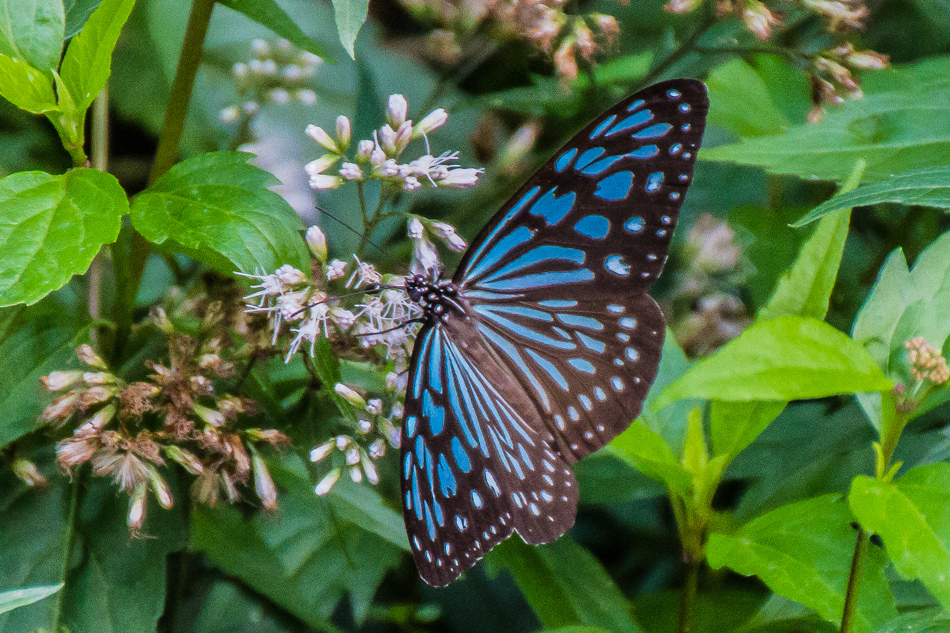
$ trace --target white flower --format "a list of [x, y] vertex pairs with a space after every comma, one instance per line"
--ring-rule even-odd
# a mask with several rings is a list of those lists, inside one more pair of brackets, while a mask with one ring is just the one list
[[240, 109], [236, 106], [230, 106], [222, 109], [219, 113], [219, 121], [224, 124], [230, 124], [236, 122], [240, 116]]
[[374, 485], [379, 482], [379, 475], [377, 469], [368, 456], [364, 454], [362, 457], [362, 467], [365, 472], [367, 480]]
[[242, 111], [248, 116], [254, 116], [259, 112], [260, 108], [260, 104], [253, 100], [247, 100], [242, 105]]
[[326, 277], [328, 281], [331, 281], [344, 276], [347, 263], [344, 261], [338, 259], [334, 259], [326, 266]]
[[345, 458], [346, 463], [351, 466], [355, 465], [359, 463], [360, 459], [359, 449], [357, 447], [353, 447], [346, 451]]
[[334, 386], [334, 391], [342, 398], [354, 406], [361, 409], [365, 409], [366, 405], [365, 399], [353, 389], [342, 383], [336, 383]]
[[305, 237], [307, 244], [311, 251], [317, 258], [320, 262], [325, 262], [327, 257], [327, 249], [326, 236], [318, 226], [314, 225], [307, 229]]
[[251, 43], [251, 49], [253, 53], [256, 57], [262, 58], [270, 53], [270, 47], [267, 41], [260, 39], [254, 39]]
[[[379, 283], [382, 279], [381, 275], [371, 263], [360, 261], [358, 257], [354, 255], [357, 265], [357, 269], [350, 277], [346, 285], [347, 288], [353, 287], [358, 288], [364, 284], [374, 284]], [[355, 286], [353, 286], [354, 280], [356, 280]]]
[[414, 240], [414, 247], [411, 266], [410, 269], [414, 274], [425, 273], [429, 271], [436, 271], [440, 270], [441, 266], [437, 252], [433, 244], [428, 240], [423, 238]]
[[382, 411], [382, 403], [381, 399], [371, 399], [367, 404], [366, 411], [373, 415], [379, 415]]
[[425, 234], [425, 229], [423, 224], [418, 217], [413, 216], [408, 223], [408, 234], [411, 239], [422, 239]]
[[372, 423], [369, 421], [364, 419], [360, 419], [357, 424], [358, 429], [359, 433], [364, 434], [369, 433], [372, 429]]
[[408, 114], [408, 104], [406, 98], [401, 94], [394, 94], [389, 97], [386, 117], [392, 127], [397, 128], [405, 122]]
[[377, 439], [370, 445], [369, 450], [369, 455], [374, 459], [378, 459], [382, 457], [385, 453], [385, 443], [382, 439]]
[[350, 327], [356, 321], [356, 317], [353, 312], [339, 307], [331, 309], [330, 313], [330, 317], [339, 328], [345, 329]]
[[358, 142], [356, 160], [360, 164], [370, 161], [371, 157], [376, 146], [374, 142], [369, 140], [362, 140]]
[[344, 179], [338, 176], [325, 175], [321, 174], [310, 176], [309, 185], [313, 190], [328, 190], [337, 188], [344, 183]]
[[235, 80], [244, 80], [248, 76], [249, 72], [248, 66], [245, 63], [240, 62], [233, 64], [232, 70], [232, 74]]
[[386, 374], [385, 381], [386, 389], [389, 391], [393, 391], [396, 389], [398, 378], [398, 374], [395, 372], [389, 372]]
[[277, 104], [285, 104], [289, 102], [291, 98], [289, 93], [286, 89], [280, 88], [275, 88], [269, 92], [268, 96], [271, 102]]
[[341, 177], [347, 180], [361, 180], [363, 175], [362, 172], [357, 164], [350, 162], [344, 162], [341, 166], [339, 173]]
[[402, 403], [396, 402], [393, 406], [390, 415], [391, 418], [398, 419], [402, 419], [404, 412], [404, 407]]
[[447, 176], [436, 183], [441, 186], [445, 186], [457, 188], [469, 188], [477, 184], [479, 177], [484, 171], [483, 169], [469, 168], [458, 168], [449, 170]]
[[329, 455], [334, 447], [334, 443], [332, 441], [328, 441], [314, 448], [310, 453], [310, 458], [312, 462], [319, 462]]
[[[326, 330], [326, 317], [310, 316], [304, 319], [299, 328], [290, 330], [297, 333], [290, 345], [285, 362], [289, 362], [291, 358], [298, 350], [301, 344], [305, 341], [311, 342], [310, 351], [311, 358], [314, 354], [316, 341], [319, 337], [321, 330]], [[311, 308], [311, 313], [316, 308], [323, 307], [325, 310], [325, 304]]]
[[277, 298], [277, 309], [280, 316], [286, 320], [294, 321], [303, 319], [303, 313], [306, 308], [307, 292], [291, 292], [284, 294]]
[[298, 66], [293, 64], [286, 65], [281, 72], [283, 78], [292, 82], [297, 81], [301, 79], [303, 75], [302, 69]]
[[363, 474], [361, 470], [358, 466], [352, 466], [349, 470], [350, 475], [351, 479], [354, 483], [358, 483], [362, 482]]
[[334, 139], [327, 134], [327, 132], [320, 127], [311, 124], [306, 127], [305, 133], [322, 147], [328, 151], [335, 154], [340, 154], [341, 152], [339, 147]]
[[343, 435], [339, 435], [334, 439], [336, 447], [340, 451], [345, 451], [351, 440], [348, 436]]
[[236, 273], [237, 275], [254, 279], [258, 279], [261, 283], [251, 286], [252, 289], [261, 289], [244, 297], [245, 301], [260, 297], [260, 302], [257, 307], [259, 308], [263, 306], [268, 297], [280, 296], [286, 290], [285, 285], [280, 279], [277, 274], [263, 275], [254, 275], [242, 273]]
[[343, 115], [339, 115], [336, 121], [336, 130], [340, 148], [344, 151], [349, 147], [351, 136], [351, 125], [349, 119]]
[[445, 109], [439, 108], [431, 112], [416, 125], [413, 131], [413, 137], [416, 138], [427, 134], [443, 126], [448, 119], [448, 115]]
[[418, 179], [414, 176], [407, 176], [404, 181], [403, 189], [406, 191], [413, 191], [420, 188], [422, 186]]
[[314, 105], [317, 101], [317, 96], [314, 90], [304, 88], [296, 91], [295, 96], [297, 100], [301, 103], [305, 105]]
[[294, 285], [302, 283], [306, 280], [306, 276], [303, 272], [288, 264], [286, 264], [277, 269], [275, 273], [276, 276], [281, 283], [287, 285]]
[[318, 484], [315, 488], [315, 493], [319, 496], [323, 496], [330, 492], [330, 491], [340, 478], [341, 470], [338, 468], [330, 471]]

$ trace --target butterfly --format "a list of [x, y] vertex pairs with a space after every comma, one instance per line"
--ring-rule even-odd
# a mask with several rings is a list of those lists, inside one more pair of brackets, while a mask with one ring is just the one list
[[678, 79], [655, 84], [620, 102], [572, 138], [493, 217], [470, 246], [451, 281], [437, 273], [407, 276], [404, 287], [425, 314], [411, 357], [401, 440], [400, 471], [405, 524], [413, 556], [423, 581], [436, 586], [447, 585], [515, 531], [529, 544], [549, 543], [562, 535], [574, 524], [579, 490], [570, 465], [607, 444], [637, 417], [658, 369], [665, 328], [661, 310], [646, 291], [662, 270], [680, 206], [691, 180], [708, 109], [705, 84], [693, 79]]

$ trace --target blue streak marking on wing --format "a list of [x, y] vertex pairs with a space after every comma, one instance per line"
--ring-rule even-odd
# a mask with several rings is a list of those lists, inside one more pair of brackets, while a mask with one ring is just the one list
[[555, 319], [547, 312], [534, 309], [523, 306], [493, 305], [488, 306], [476, 305], [473, 309], [480, 314], [485, 310], [506, 314], [516, 315], [539, 320], [546, 322], [551, 322]]
[[503, 457], [503, 462], [509, 472], [513, 472], [522, 481], [525, 477], [524, 472], [521, 468], [517, 460], [505, 450], [501, 447], [501, 440], [496, 429], [490, 427], [489, 431], [498, 451], [498, 454]]
[[554, 308], [566, 308], [575, 307], [579, 303], [575, 300], [545, 300], [538, 302], [538, 304], [545, 307]]
[[575, 164], [575, 169], [580, 170], [599, 158], [607, 151], [602, 147], [594, 147], [587, 150], [580, 156]]
[[456, 495], [457, 489], [457, 483], [451, 468], [448, 463], [444, 454], [440, 453], [438, 463], [438, 476], [441, 495], [446, 498]]
[[661, 171], [652, 173], [648, 176], [645, 189], [649, 192], [655, 192], [660, 189], [664, 179], [664, 172]]
[[573, 191], [559, 197], [555, 196], [556, 186], [547, 192], [536, 202], [532, 206], [530, 210], [530, 214], [543, 216], [549, 226], [555, 225], [568, 214], [573, 206], [576, 195]]
[[650, 110], [643, 110], [629, 116], [619, 122], [607, 132], [607, 136], [611, 136], [643, 124], [649, 121], [654, 117]]
[[578, 149], [576, 148], [571, 148], [570, 150], [566, 151], [559, 156], [555, 163], [555, 170], [559, 172], [563, 171], [570, 163], [571, 161], [577, 153]]
[[672, 125], [668, 123], [660, 123], [639, 131], [633, 134], [631, 137], [639, 139], [660, 137], [666, 134], [672, 127]]
[[630, 171], [620, 171], [604, 178], [597, 183], [598, 187], [594, 195], [602, 199], [612, 201], [621, 200], [627, 197], [632, 186], [634, 174]]
[[550, 405], [547, 393], [534, 375], [530, 370], [524, 360], [513, 345], [506, 339], [481, 322], [477, 327], [483, 334], [512, 360], [531, 384], [542, 403], [545, 409], [550, 410]]
[[422, 374], [423, 368], [426, 364], [426, 357], [429, 352], [431, 341], [435, 332], [434, 328], [428, 331], [421, 342], [422, 346], [418, 359], [419, 358], [413, 378], [413, 397], [419, 398], [421, 394], [422, 384]]
[[630, 157], [642, 159], [650, 158], [657, 155], [659, 153], [659, 149], [657, 145], [647, 145], [627, 154]]
[[496, 480], [493, 475], [490, 471], [486, 469], [484, 473], [484, 477], [487, 484], [492, 491], [496, 496], [500, 496], [501, 492]]
[[612, 124], [616, 118], [615, 114], [609, 117], [599, 124], [592, 132], [589, 137], [591, 141], [605, 131], [604, 130]]
[[436, 333], [437, 338], [434, 342], [434, 346], [429, 357], [428, 379], [430, 387], [440, 394], [442, 394], [441, 362], [443, 351], [440, 344], [441, 332], [438, 328], [432, 328]]
[[425, 464], [424, 457], [424, 451], [425, 449], [423, 437], [421, 435], [416, 438], [415, 446], [416, 460], [420, 467]]
[[595, 276], [591, 270], [585, 269], [570, 271], [552, 271], [518, 277], [512, 279], [487, 282], [481, 282], [479, 286], [492, 290], [528, 290], [543, 286], [545, 286], [584, 282], [592, 280]]
[[414, 415], [412, 415], [407, 417], [405, 424], [406, 433], [408, 438], [412, 438], [415, 434], [416, 430], [417, 417]]
[[412, 453], [407, 451], [405, 455], [404, 463], [403, 468], [403, 478], [408, 480], [411, 474], [412, 470]]
[[499, 232], [505, 229], [507, 224], [537, 193], [541, 189], [537, 185], [527, 192], [505, 215], [502, 219], [489, 234], [475, 252], [467, 265], [466, 276], [471, 268], [477, 264], [483, 252], [492, 242]]
[[594, 374], [595, 368], [592, 363], [585, 359], [581, 358], [570, 358], [567, 362], [576, 369], [584, 372], [590, 374]]
[[644, 99], [640, 99], [628, 105], [628, 112], [631, 111], [635, 110], [640, 107], [642, 107], [645, 103]]
[[610, 168], [613, 164], [627, 156], [624, 154], [609, 156], [593, 163], [580, 170], [582, 174], [591, 175], [597, 175]]
[[580, 233], [592, 239], [603, 239], [609, 233], [610, 227], [610, 222], [606, 217], [599, 215], [589, 215], [584, 217], [574, 225], [574, 229]]
[[557, 313], [557, 317], [561, 322], [574, 327], [583, 327], [596, 330], [603, 330], [604, 326], [601, 322], [593, 318], [569, 313]]
[[522, 445], [520, 443], [518, 446], [519, 453], [523, 462], [528, 468], [530, 470], [534, 470], [533, 464], [529, 456]]
[[[431, 453], [427, 448], [425, 452], [426, 456], [425, 469], [427, 474], [433, 509], [437, 520], [440, 526], [444, 525], [444, 520], [440, 505], [435, 498], [435, 465]], [[434, 535], [431, 535], [434, 539]]]
[[488, 306], [475, 306], [475, 310], [480, 314], [502, 327], [517, 334], [534, 341], [540, 343], [559, 349], [575, 349], [576, 345], [571, 342], [562, 341], [551, 338], [525, 326], [510, 320], [496, 313]]
[[[461, 368], [457, 366], [457, 362], [466, 362], [456, 360], [452, 350], [448, 350], [450, 355], [446, 359], [451, 361], [451, 369], [455, 379], [452, 384], [454, 388], [449, 390], [450, 403], [462, 427], [469, 445], [474, 448], [478, 447], [486, 458], [488, 454], [486, 445], [477, 416], [472, 406], [467, 384], [465, 383]], [[466, 420], [465, 415], [467, 411], [470, 419]], [[458, 397], [461, 396], [461, 403]]]
[[418, 481], [418, 470], [414, 468], [412, 476], [412, 490], [413, 508], [415, 512], [417, 520], [421, 520], [423, 517], [423, 509], [421, 503], [421, 499]]
[[565, 391], [569, 391], [568, 382], [553, 363], [530, 349], [526, 349], [526, 353]]
[[429, 394], [430, 393], [427, 389], [423, 394], [422, 403], [423, 410], [428, 418], [431, 435], [436, 436], [441, 433], [444, 427], [444, 419], [445, 415], [444, 408], [439, 405], [435, 405], [432, 401]]
[[493, 266], [509, 252], [513, 249], [530, 240], [534, 233], [528, 228], [524, 226], [520, 226], [504, 237], [484, 256], [482, 260], [476, 267], [465, 275], [469, 278], [475, 278], [481, 275]]
[[476, 508], [481, 508], [483, 504], [481, 497], [477, 491], [473, 490], [471, 492], [471, 496], [473, 504]]
[[555, 245], [542, 245], [531, 250], [485, 278], [489, 282], [498, 280], [499, 278], [540, 263], [552, 260], [561, 260], [582, 265], [587, 257], [583, 250]]
[[428, 530], [428, 535], [431, 540], [435, 541], [435, 525], [429, 505], [428, 501], [424, 501], [425, 520]]
[[458, 467], [463, 473], [467, 473], [471, 471], [471, 463], [467, 453], [462, 446], [457, 436], [453, 436], [451, 442], [451, 447], [454, 459]]
[[598, 353], [602, 353], [605, 351], [606, 345], [602, 342], [588, 336], [581, 332], [576, 332], [576, 334], [581, 341], [583, 345], [589, 349]]

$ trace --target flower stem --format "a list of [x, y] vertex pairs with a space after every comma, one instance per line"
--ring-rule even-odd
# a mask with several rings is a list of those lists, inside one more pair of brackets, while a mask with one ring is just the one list
[[[108, 149], [109, 127], [108, 116], [109, 96], [108, 83], [96, 98], [93, 104], [91, 131], [91, 166], [100, 171], [108, 173]], [[103, 261], [101, 251], [94, 259], [89, 269], [87, 302], [89, 315], [93, 321], [101, 319], [101, 282], [103, 270]], [[94, 328], [91, 332], [94, 343], [97, 338], [97, 333]]]
[[716, 24], [717, 19], [714, 11], [705, 11], [702, 19], [690, 35], [675, 49], [659, 62], [654, 65], [646, 75], [637, 82], [635, 91], [647, 86], [653, 83], [687, 54], [695, 51], [698, 42], [712, 26]]
[[[81, 471], [68, 483], [69, 491], [68, 507], [64, 525], [64, 540], [60, 571], [60, 581], [66, 583], [69, 570], [72, 551], [75, 541], [75, 535], [77, 528], [78, 510], [81, 488], [84, 484], [84, 478]], [[52, 625], [51, 630], [56, 631], [60, 630], [63, 623], [63, 607], [66, 588], [57, 592], [51, 621]]]
[[852, 560], [840, 629], [840, 633], [850, 633], [856, 614], [857, 602], [865, 553], [867, 549], [868, 535], [863, 529], [859, 529], [854, 554]]
[[680, 604], [678, 633], [692, 633], [695, 607], [698, 589], [698, 583], [699, 571], [702, 561], [687, 553], [685, 564], [685, 577]]

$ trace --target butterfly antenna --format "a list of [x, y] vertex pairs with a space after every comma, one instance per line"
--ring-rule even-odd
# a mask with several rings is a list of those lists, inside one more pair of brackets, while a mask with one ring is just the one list
[[371, 240], [369, 236], [359, 231], [348, 223], [332, 213], [317, 205], [316, 208], [319, 212], [334, 220], [353, 233], [360, 238], [361, 243], [365, 242], [377, 249], [380, 253], [384, 255], [386, 254], [383, 248]]

